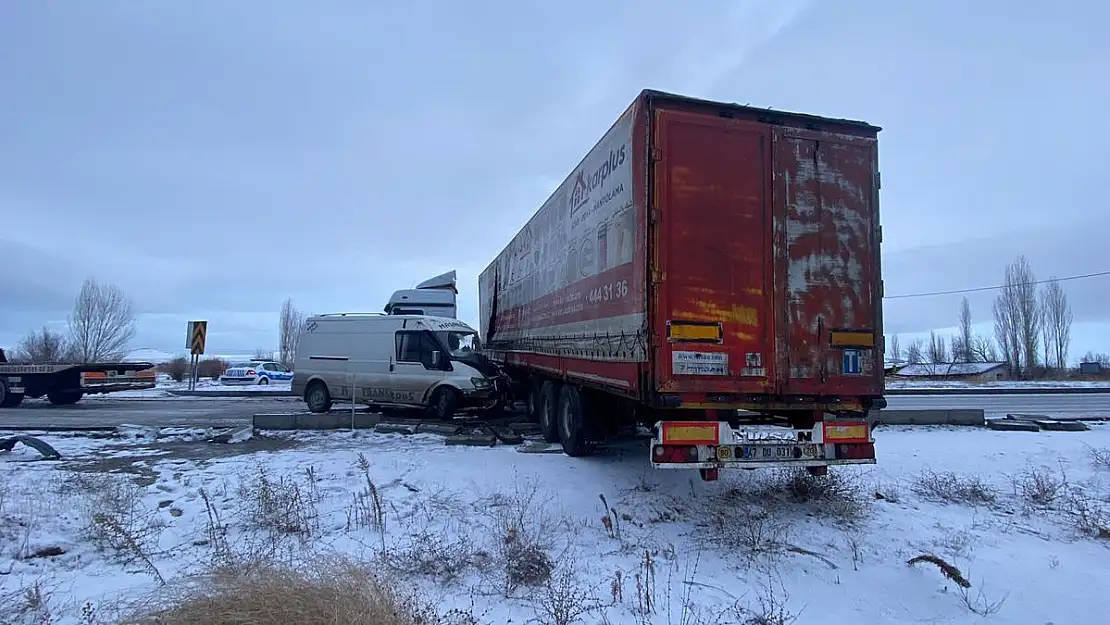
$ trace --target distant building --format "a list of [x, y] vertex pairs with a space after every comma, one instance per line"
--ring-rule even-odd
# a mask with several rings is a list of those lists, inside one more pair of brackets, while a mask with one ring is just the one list
[[1103, 368], [1101, 362], [1081, 362], [1079, 365], [1079, 370], [1081, 374], [1098, 375], [1103, 372]]
[[1008, 363], [1002, 362], [986, 362], [982, 363], [941, 363], [911, 364], [900, 367], [894, 372], [892, 377], [906, 379], [943, 379], [976, 382], [1001, 381], [1010, 379], [1010, 373]]

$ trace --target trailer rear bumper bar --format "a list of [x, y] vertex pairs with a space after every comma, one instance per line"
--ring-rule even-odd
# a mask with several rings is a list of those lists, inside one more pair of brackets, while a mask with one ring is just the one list
[[812, 429], [795, 429], [771, 426], [747, 426], [734, 429], [725, 422], [696, 422], [663, 421], [657, 423], [651, 445], [651, 462], [655, 469], [690, 469], [820, 467], [855, 464], [876, 464], [874, 441], [866, 420], [829, 420], [816, 423]]

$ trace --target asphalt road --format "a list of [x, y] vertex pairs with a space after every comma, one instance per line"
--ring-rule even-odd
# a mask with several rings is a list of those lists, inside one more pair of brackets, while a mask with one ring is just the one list
[[[77, 427], [110, 427], [123, 424], [203, 427], [247, 424], [255, 413], [304, 411], [304, 405], [299, 399], [290, 397], [238, 398], [211, 398], [118, 399], [107, 397], [87, 399], [73, 406], [53, 406], [42, 400], [28, 400], [16, 409], [0, 409], [0, 430]], [[892, 396], [888, 398], [890, 409], [930, 409], [983, 408], [988, 417], [1001, 417], [1008, 413], [1033, 413], [1059, 417], [1110, 416], [1110, 394], [1086, 395], [1000, 395]]]

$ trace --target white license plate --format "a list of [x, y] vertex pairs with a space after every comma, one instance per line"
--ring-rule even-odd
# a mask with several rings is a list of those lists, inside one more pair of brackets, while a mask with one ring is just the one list
[[[776, 461], [800, 459], [806, 456], [804, 448], [799, 445], [752, 445], [736, 447], [734, 453], [736, 458], [744, 460]], [[808, 455], [812, 457], [816, 454], [812, 452]], [[797, 448], [798, 456], [794, 455]]]

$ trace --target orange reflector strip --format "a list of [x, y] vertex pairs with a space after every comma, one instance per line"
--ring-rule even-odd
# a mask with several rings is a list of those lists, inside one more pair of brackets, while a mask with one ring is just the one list
[[711, 422], [664, 422], [662, 431], [664, 444], [684, 443], [694, 445], [716, 445], [719, 440], [719, 433], [718, 424]]
[[102, 372], [85, 372], [81, 375], [86, 378], [105, 378], [107, 377], [106, 373]]
[[864, 347], [869, 348], [875, 346], [875, 337], [874, 332], [862, 331], [834, 330], [830, 332], [830, 344], [834, 347]]
[[856, 441], [869, 442], [869, 429], [866, 423], [846, 423], [824, 422], [824, 438], [826, 442], [837, 442]]
[[670, 322], [667, 327], [668, 339], [671, 341], [688, 341], [711, 342], [720, 343], [723, 339], [723, 329], [722, 324], [718, 323], [706, 324], [708, 323], [694, 323]]

